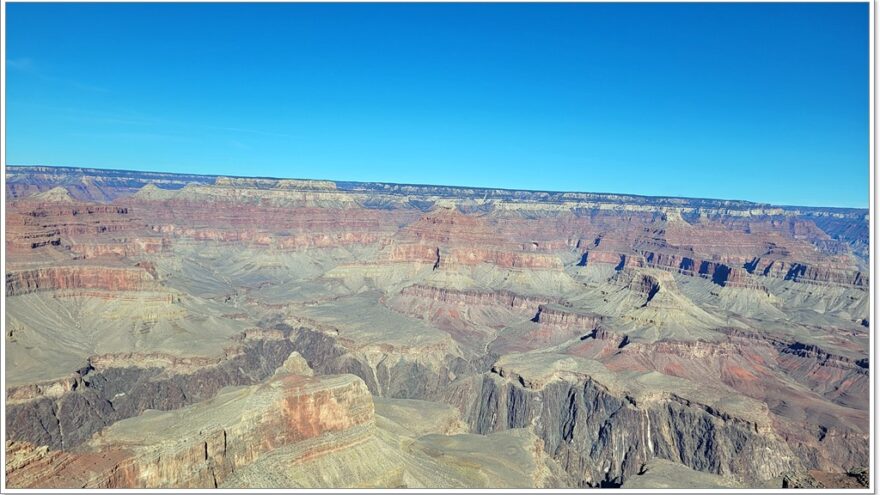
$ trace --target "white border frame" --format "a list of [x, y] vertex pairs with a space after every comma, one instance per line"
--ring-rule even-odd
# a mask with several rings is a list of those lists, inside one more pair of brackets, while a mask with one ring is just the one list
[[[875, 211], [877, 199], [876, 181], [875, 128], [875, 52], [876, 0], [839, 2], [824, 0], [778, 0], [771, 2], [760, 0], [740, 0], [725, 2], [713, 0], [678, 0], [674, 2], [658, 0], [555, 0], [553, 3], [852, 3], [869, 4], [869, 141], [869, 181], [870, 197], [869, 201], [870, 279], [869, 287], [871, 328], [869, 340], [871, 352], [869, 371], [871, 395], [870, 400], [870, 488], [862, 489], [630, 489], [615, 488], [595, 489], [119, 489], [115, 490], [31, 489], [6, 489], [5, 412], [6, 393], [5, 316], [0, 323], [4, 338], [0, 345], [0, 374], [4, 391], [0, 398], [0, 419], [2, 423], [4, 446], [0, 452], [0, 463], [5, 467], [0, 473], [0, 491], [7, 493], [69, 493], [73, 492], [134, 493], [354, 493], [559, 493], [790, 493], [876, 493], [877, 458], [875, 452], [876, 419], [875, 414], [876, 387], [875, 374], [876, 342], [873, 329], [877, 322], [876, 315], [875, 266], [877, 251], [875, 240]], [[6, 39], [6, 3], [106, 3], [128, 2], [130, 0], [93, 0], [86, 2], [74, 0], [18, 0], [11, 2], [0, 0], [0, 21], [3, 27], [0, 43], [0, 128], [0, 145], [2, 184], [0, 211], [4, 220], [0, 230], [4, 241], [0, 249], [0, 264], [6, 274], [5, 224], [6, 212]], [[247, 3], [240, 0], [144, 0], [153, 3]], [[479, 0], [492, 3], [541, 3], [540, 0]], [[319, 0], [328, 3], [375, 3], [375, 0]], [[264, 3], [298, 3], [287, 0], [259, 0]], [[471, 3], [471, 0], [446, 0], [442, 3]], [[383, 0], [384, 2], [411, 3], [403, 0]], [[4, 291], [2, 308], [5, 308], [6, 298]]]

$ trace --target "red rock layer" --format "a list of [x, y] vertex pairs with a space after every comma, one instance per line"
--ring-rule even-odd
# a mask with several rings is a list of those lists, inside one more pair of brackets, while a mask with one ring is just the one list
[[226, 201], [189, 201], [185, 200], [145, 201], [130, 198], [126, 204], [142, 215], [151, 231], [168, 236], [197, 240], [240, 243], [284, 249], [320, 248], [353, 245], [371, 245], [386, 242], [398, 229], [400, 224], [409, 222], [414, 214], [408, 211], [396, 211], [376, 210], [350, 206], [321, 208], [313, 207], [280, 207], [267, 204]]
[[[770, 218], [746, 220], [725, 219], [721, 221], [699, 218], [692, 224], [681, 219], [633, 217], [631, 222], [623, 223], [621, 228], [598, 232], [591, 242], [582, 238], [577, 247], [585, 250], [582, 265], [593, 262], [613, 264], [617, 266], [648, 266], [708, 278], [721, 285], [759, 287], [759, 282], [749, 274], [792, 280], [861, 287], [866, 287], [867, 277], [858, 269], [852, 256], [843, 244], [834, 242], [811, 221]], [[819, 251], [816, 246], [826, 246], [826, 251]]]
[[[360, 379], [350, 376], [311, 378], [284, 374], [255, 392], [261, 398], [255, 401], [251, 420], [217, 425], [205, 431], [186, 432], [174, 443], [158, 440], [153, 444], [148, 436], [142, 444], [95, 448], [77, 453], [48, 450], [17, 442], [7, 442], [7, 483], [10, 488], [216, 488], [232, 472], [252, 462], [260, 455], [278, 448], [329, 433], [338, 433], [360, 426], [370, 426], [374, 421], [373, 403], [367, 388]], [[271, 402], [264, 406], [264, 397], [271, 397]], [[320, 452], [307, 452], [303, 455], [320, 455]], [[335, 443], [334, 448], [345, 448]]]
[[[293, 181], [291, 190], [278, 185], [236, 180], [233, 187], [218, 187], [219, 194], [194, 200], [182, 191], [171, 199], [156, 200], [145, 196], [119, 199], [112, 205], [23, 199], [12, 203], [7, 216], [7, 247], [14, 262], [16, 254], [39, 248], [71, 248], [75, 256], [89, 258], [151, 254], [166, 247], [172, 238], [238, 243], [289, 250], [359, 245], [392, 246], [381, 259], [435, 264], [438, 269], [489, 263], [503, 268], [560, 269], [560, 254], [583, 253], [582, 263], [610, 263], [616, 266], [649, 266], [707, 278], [721, 285], [759, 287], [762, 276], [820, 284], [866, 287], [868, 281], [846, 244], [831, 238], [811, 220], [781, 215], [736, 216], [722, 212], [681, 218], [681, 214], [621, 209], [607, 210], [549, 210], [533, 218], [513, 210], [497, 210], [469, 215], [452, 208], [437, 208], [427, 213], [403, 207], [384, 209], [364, 208], [354, 201], [344, 201], [345, 192], [334, 192], [336, 200], [323, 207], [297, 203], [281, 207], [273, 202], [279, 194], [304, 194], [297, 190], [306, 185]], [[143, 243], [139, 248], [132, 240], [152, 237], [166, 237], [165, 245]]]
[[589, 331], [597, 328], [603, 318], [598, 314], [570, 311], [557, 307], [545, 305], [540, 305], [533, 321], [545, 325], [550, 325], [567, 328], [578, 329]]
[[531, 238], [530, 232], [519, 232], [511, 237], [498, 230], [500, 226], [495, 220], [482, 216], [464, 214], [456, 210], [443, 208], [424, 215], [401, 230], [387, 252], [386, 261], [395, 262], [432, 263], [436, 269], [453, 269], [459, 267], [470, 267], [482, 264], [489, 264], [508, 269], [562, 269], [562, 263], [558, 257], [549, 253], [554, 247], [566, 245], [558, 243], [542, 244], [535, 242], [522, 243], [523, 238]]
[[157, 254], [168, 252], [171, 247], [171, 240], [159, 237], [137, 237], [131, 239], [123, 238], [113, 242], [99, 242], [74, 244], [70, 246], [71, 252], [75, 254], [77, 258], [84, 259], [88, 259], [101, 258], [109, 256], [122, 257], [130, 257], [139, 256], [147, 254]]
[[155, 287], [154, 278], [145, 270], [141, 268], [117, 268], [98, 266], [80, 265], [82, 266], [67, 266], [49, 267], [6, 272], [6, 295], [10, 296], [45, 290], [70, 289], [97, 289], [111, 291], [138, 291]]
[[20, 251], [26, 251], [46, 246], [62, 246], [62, 240], [77, 237], [91, 237], [116, 233], [135, 231], [138, 227], [128, 208], [121, 206], [92, 204], [48, 203], [35, 203], [31, 201], [19, 201], [8, 206], [6, 218], [6, 240], [7, 250], [13, 255]]

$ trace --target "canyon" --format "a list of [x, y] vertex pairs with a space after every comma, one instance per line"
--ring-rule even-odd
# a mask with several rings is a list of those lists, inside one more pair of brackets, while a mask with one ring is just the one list
[[6, 482], [12, 488], [866, 488], [870, 456], [870, 250], [868, 210], [767, 205], [743, 201], [314, 180], [231, 177], [38, 166], [6, 167], [5, 418]]

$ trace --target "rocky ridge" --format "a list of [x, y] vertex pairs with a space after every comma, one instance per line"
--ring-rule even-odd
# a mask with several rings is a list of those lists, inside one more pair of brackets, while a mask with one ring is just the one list
[[[866, 210], [788, 207], [732, 201], [344, 182], [201, 176], [43, 167], [10, 167], [7, 171], [7, 375], [15, 378], [7, 391], [7, 478], [19, 486], [162, 487], [321, 486], [422, 487], [579, 487], [676, 486], [851, 486], [868, 465], [869, 318]], [[315, 415], [314, 401], [343, 401], [338, 418], [358, 417], [338, 428]], [[256, 442], [282, 426], [289, 439]], [[248, 415], [248, 400], [265, 406], [264, 416]], [[439, 410], [422, 424], [411, 418]]]

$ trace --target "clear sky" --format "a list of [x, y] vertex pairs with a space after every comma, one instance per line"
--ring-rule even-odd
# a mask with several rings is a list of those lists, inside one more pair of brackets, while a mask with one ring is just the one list
[[7, 3], [7, 163], [62, 165], [182, 172], [728, 198], [787, 204], [867, 207], [869, 191], [869, 98], [868, 4], [133, 4]]

